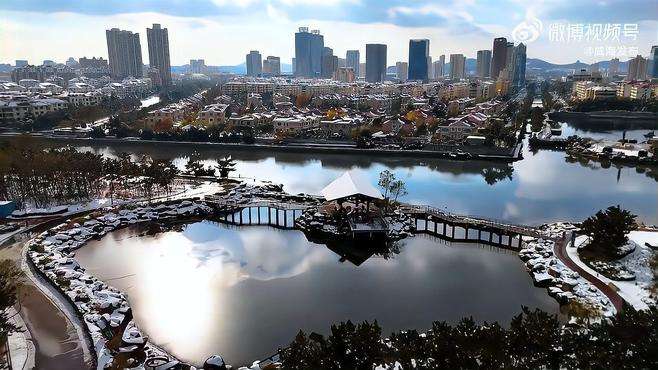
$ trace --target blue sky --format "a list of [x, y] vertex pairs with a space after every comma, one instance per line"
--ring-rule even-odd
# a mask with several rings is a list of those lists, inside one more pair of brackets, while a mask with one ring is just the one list
[[[365, 50], [365, 43], [382, 42], [389, 45], [388, 64], [407, 59], [408, 38], [429, 38], [432, 57], [437, 58], [440, 54], [461, 53], [473, 58], [477, 50], [490, 48], [493, 37], [504, 36], [512, 39], [514, 28], [523, 23], [542, 26], [537, 38], [528, 44], [528, 55], [556, 62], [588, 61], [608, 58], [595, 56], [588, 47], [629, 47], [631, 51], [647, 55], [652, 44], [658, 43], [658, 7], [654, 0], [627, 0], [583, 1], [563, 0], [545, 1], [511, 0], [489, 1], [465, 0], [434, 1], [424, 0], [193, 0], [155, 0], [137, 1], [115, 0], [2, 0], [0, 4], [0, 62], [26, 58], [33, 63], [46, 59], [64, 60], [70, 56], [107, 56], [104, 29], [118, 27], [140, 33], [146, 60], [145, 28], [156, 21], [169, 29], [172, 64], [185, 64], [189, 59], [205, 58], [208, 64], [239, 64], [250, 49], [258, 49], [265, 55], [278, 55], [288, 64], [294, 52], [293, 33], [301, 25], [320, 29], [325, 36], [325, 41], [340, 57], [350, 48]], [[612, 42], [559, 43], [549, 39], [548, 31], [552, 24], [638, 24], [637, 38]]]

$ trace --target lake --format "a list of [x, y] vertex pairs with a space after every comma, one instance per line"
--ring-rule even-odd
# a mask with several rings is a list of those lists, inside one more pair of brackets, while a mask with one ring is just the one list
[[169, 231], [150, 236], [142, 236], [144, 227], [136, 226], [111, 233], [99, 241], [93, 241], [77, 252], [76, 258], [89, 272], [126, 293], [133, 309], [136, 321], [152, 340], [183, 360], [198, 364], [211, 354], [220, 353], [230, 364], [241, 365], [273, 355], [278, 348], [290, 343], [299, 329], [327, 334], [332, 323], [343, 321], [377, 320], [387, 335], [393, 331], [412, 328], [426, 331], [436, 319], [454, 323], [464, 316], [472, 316], [478, 321], [498, 321], [506, 326], [523, 305], [558, 314], [558, 304], [541, 288], [536, 288], [517, 255], [509, 251], [472, 244], [456, 244], [425, 236], [416, 236], [402, 241], [392, 255], [386, 258], [376, 254], [357, 266], [323, 245], [309, 242], [302, 232], [261, 226], [236, 227], [207, 221], [186, 224], [182, 231]]
[[[457, 161], [442, 159], [418, 159], [378, 156], [272, 152], [248, 150], [222, 150], [209, 145], [128, 142], [107, 144], [87, 144], [77, 141], [71, 143], [78, 148], [112, 156], [122, 152], [131, 153], [136, 159], [146, 154], [156, 158], [170, 158], [182, 169], [190, 152], [197, 150], [206, 164], [213, 165], [217, 159], [230, 155], [237, 161], [236, 171], [230, 175], [250, 179], [267, 180], [284, 185], [285, 190], [292, 193], [302, 192], [316, 194], [325, 186], [348, 169], [361, 170], [375, 185], [381, 171], [390, 170], [405, 181], [409, 194], [402, 200], [418, 204], [427, 204], [460, 213], [506, 220], [510, 222], [534, 225], [557, 221], [580, 221], [603, 208], [619, 204], [640, 216], [639, 220], [648, 224], [658, 224], [658, 183], [654, 179], [632, 167], [602, 167], [600, 163], [592, 161], [569, 163], [564, 153], [544, 150], [532, 153], [525, 144], [523, 152], [524, 159], [511, 164], [486, 161]], [[616, 133], [581, 133], [587, 136], [608, 137]], [[633, 131], [631, 136], [639, 136], [648, 131]]]

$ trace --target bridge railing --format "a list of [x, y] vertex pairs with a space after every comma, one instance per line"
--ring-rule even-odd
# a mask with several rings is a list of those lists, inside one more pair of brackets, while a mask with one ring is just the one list
[[532, 236], [540, 235], [536, 228], [525, 225], [515, 224], [502, 220], [500, 220], [478, 216], [465, 215], [461, 215], [449, 212], [433, 206], [405, 204], [402, 207], [416, 212], [425, 213], [429, 215], [435, 215], [446, 219], [450, 221], [461, 222], [469, 222], [480, 225], [508, 229], [520, 233], [528, 234]]
[[285, 203], [278, 202], [274, 201], [262, 200], [258, 200], [254, 202], [240, 202], [232, 200], [228, 200], [224, 198], [210, 195], [205, 197], [205, 201], [220, 206], [228, 208], [240, 208], [263, 207], [267, 207], [274, 208], [282, 210], [304, 210], [310, 207], [308, 205]]

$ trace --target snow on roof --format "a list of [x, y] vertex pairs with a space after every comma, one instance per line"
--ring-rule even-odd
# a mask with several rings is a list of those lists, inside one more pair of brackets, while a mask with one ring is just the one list
[[353, 171], [348, 171], [325, 187], [321, 192], [327, 201], [330, 201], [355, 195], [362, 195], [373, 198], [379, 199], [383, 199], [383, 197], [378, 189], [371, 185], [371, 183], [363, 176], [359, 172]]

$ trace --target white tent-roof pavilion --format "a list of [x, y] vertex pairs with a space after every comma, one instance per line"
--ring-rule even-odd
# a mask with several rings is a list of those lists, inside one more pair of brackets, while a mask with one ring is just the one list
[[351, 197], [362, 197], [376, 199], [383, 199], [381, 192], [376, 188], [363, 176], [359, 172], [353, 171], [346, 171], [343, 175], [338, 178], [325, 187], [321, 192], [327, 201], [331, 201], [343, 199]]

